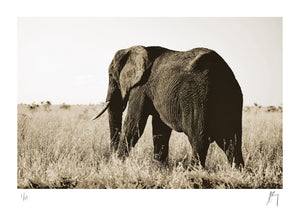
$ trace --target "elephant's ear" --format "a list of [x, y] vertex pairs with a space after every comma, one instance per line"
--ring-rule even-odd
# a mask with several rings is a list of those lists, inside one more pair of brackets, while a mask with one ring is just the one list
[[127, 55], [127, 60], [123, 68], [120, 73], [120, 84], [121, 92], [123, 99], [126, 97], [132, 87], [133, 87], [140, 82], [145, 72], [149, 67], [149, 62], [148, 53], [146, 49], [144, 47], [140, 46], [134, 46], [136, 47], [129, 48], [127, 52], [128, 56]]

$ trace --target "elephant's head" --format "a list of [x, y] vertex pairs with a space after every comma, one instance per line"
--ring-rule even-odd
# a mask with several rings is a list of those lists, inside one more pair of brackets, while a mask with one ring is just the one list
[[150, 65], [148, 53], [144, 47], [140, 46], [135, 46], [128, 49], [120, 50], [116, 53], [109, 67], [109, 83], [107, 96], [105, 105], [103, 110], [96, 116], [92, 119], [97, 119], [108, 108], [109, 116], [110, 135], [111, 141], [111, 146], [112, 150], [116, 151], [118, 147], [119, 142], [122, 123], [122, 114], [127, 105], [127, 101], [129, 96], [130, 90], [141, 81], [143, 76]]

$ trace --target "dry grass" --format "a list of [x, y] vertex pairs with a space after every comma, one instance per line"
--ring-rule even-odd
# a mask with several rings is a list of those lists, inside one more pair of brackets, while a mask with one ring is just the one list
[[18, 105], [18, 183], [18, 188], [282, 188], [282, 176], [283, 172], [282, 165], [282, 112], [266, 112], [262, 110], [248, 111], [243, 113], [243, 154], [245, 162], [245, 167], [241, 172], [231, 168], [227, 162], [226, 156], [214, 143], [210, 146], [205, 170], [196, 167], [192, 170], [187, 168], [191, 155], [191, 148], [185, 135], [173, 132], [171, 136], [169, 162], [168, 166], [162, 166], [153, 159], [153, 148], [151, 132], [151, 126], [149, 120], [143, 135], [129, 157], [123, 162], [117, 159], [115, 155], [110, 155], [109, 148], [109, 131], [106, 112], [99, 120], [89, 121], [99, 110], [100, 106], [90, 105], [72, 105], [67, 109], [52, 105], [45, 108], [40, 107], [33, 110], [26, 105]]

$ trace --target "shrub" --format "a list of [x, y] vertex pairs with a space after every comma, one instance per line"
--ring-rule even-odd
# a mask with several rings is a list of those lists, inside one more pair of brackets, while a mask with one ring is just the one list
[[30, 104], [32, 105], [28, 105], [28, 109], [31, 110], [37, 110], [38, 107], [39, 109], [39, 105], [34, 103]]
[[62, 109], [70, 109], [71, 106], [64, 103], [62, 103], [60, 107]]
[[266, 111], [269, 112], [276, 112], [277, 110], [278, 109], [274, 106], [268, 106]]
[[51, 102], [49, 101], [43, 102], [42, 100], [41, 105], [43, 106], [44, 110], [48, 112], [51, 111], [50, 105], [51, 107]]

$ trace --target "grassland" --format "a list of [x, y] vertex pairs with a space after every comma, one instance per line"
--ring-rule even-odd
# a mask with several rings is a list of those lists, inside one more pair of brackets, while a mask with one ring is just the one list
[[206, 163], [206, 170], [199, 167], [187, 168], [191, 157], [191, 148], [185, 135], [180, 133], [172, 132], [170, 143], [169, 165], [163, 166], [153, 159], [153, 148], [151, 130], [151, 116], [149, 119], [144, 134], [128, 158], [123, 163], [115, 155], [111, 155], [109, 149], [109, 131], [106, 112], [100, 119], [93, 121], [89, 120], [99, 111], [101, 105], [46, 105], [38, 107], [19, 104], [18, 108], [17, 165], [17, 180], [18, 188], [134, 188], [166, 188], [170, 189], [201, 188], [282, 188], [283, 167], [282, 136], [282, 111], [271, 110], [271, 111], [256, 107], [248, 108], [243, 114], [243, 155], [245, 162], [245, 168], [241, 171], [231, 168], [227, 161], [225, 154], [213, 142], [210, 146]]

